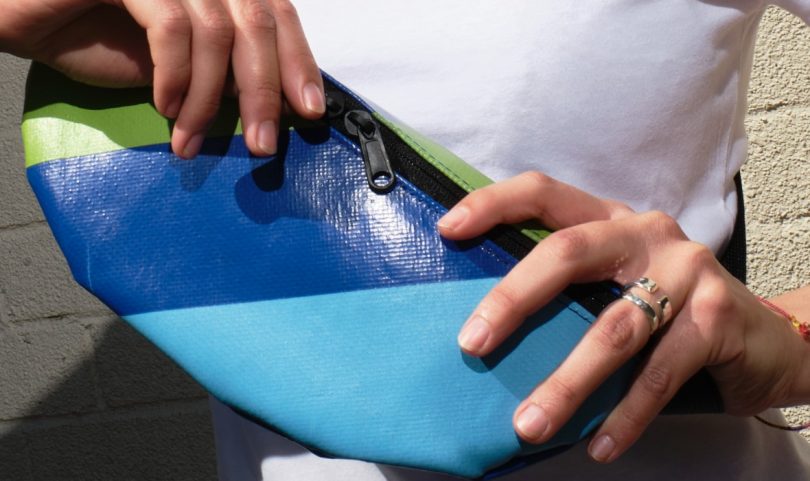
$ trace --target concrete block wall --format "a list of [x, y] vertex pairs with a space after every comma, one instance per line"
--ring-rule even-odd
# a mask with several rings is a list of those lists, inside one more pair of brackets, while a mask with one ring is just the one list
[[169, 481], [216, 481], [215, 455], [207, 401], [204, 391], [174, 364], [72, 281], [67, 267], [25, 179], [19, 129], [27, 62], [0, 54], [0, 154], [0, 362], [0, 481], [90, 481], [94, 480]]
[[[0, 481], [68, 480], [207, 481], [216, 480], [212, 434], [204, 392], [180, 370], [73, 282], [25, 180], [18, 127], [27, 62], [0, 54], [0, 230]], [[810, 28], [782, 12], [770, 9], [762, 25], [751, 89], [748, 127], [752, 154], [743, 171], [748, 212], [750, 286], [766, 296], [810, 281], [810, 50]], [[790, 410], [790, 416], [810, 418], [810, 408]]]
[[[767, 296], [810, 283], [810, 28], [800, 20], [777, 8], [769, 8], [761, 24], [754, 63], [754, 71], [749, 91], [749, 112], [746, 124], [749, 140], [749, 157], [742, 171], [747, 209], [749, 286], [755, 292]], [[810, 405], [784, 410], [788, 419], [794, 423], [810, 419]], [[805, 437], [810, 441], [810, 431], [804, 431]]]

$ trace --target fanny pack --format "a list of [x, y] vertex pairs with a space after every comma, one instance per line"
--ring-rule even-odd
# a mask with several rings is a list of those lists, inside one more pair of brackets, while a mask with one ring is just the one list
[[[324, 455], [433, 470], [471, 478], [494, 477], [548, 456], [588, 435], [620, 399], [633, 375], [635, 360], [627, 364], [597, 390], [553, 439], [539, 446], [522, 443], [512, 428], [512, 413], [523, 398], [562, 361], [616, 293], [609, 284], [574, 285], [534, 315], [494, 353], [481, 359], [464, 355], [456, 343], [457, 332], [479, 301], [548, 231], [504, 225], [478, 239], [459, 243], [440, 238], [434, 223], [468, 192], [492, 182], [448, 151], [376, 109], [325, 74], [328, 114], [319, 122], [294, 121], [281, 130], [278, 155], [266, 159], [251, 156], [243, 143], [236, 104], [227, 100], [198, 157], [191, 161], [176, 158], [169, 147], [171, 124], [154, 110], [149, 89], [110, 90], [78, 84], [43, 66], [35, 65], [31, 72], [22, 127], [29, 180], [76, 280], [166, 353], [217, 398], [240, 413]], [[717, 399], [700, 390], [701, 411], [721, 410]]]

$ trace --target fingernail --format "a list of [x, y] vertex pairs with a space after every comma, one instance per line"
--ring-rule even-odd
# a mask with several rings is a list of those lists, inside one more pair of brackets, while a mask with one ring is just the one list
[[268, 120], [261, 123], [258, 128], [257, 139], [257, 143], [260, 150], [269, 155], [275, 154], [277, 147], [277, 137], [278, 135], [275, 121]]
[[614, 451], [616, 446], [615, 442], [611, 436], [605, 434], [598, 437], [589, 445], [589, 455], [595, 460], [599, 462], [605, 462], [609, 461]]
[[174, 119], [178, 116], [181, 106], [181, 100], [177, 99], [168, 105], [165, 112], [165, 115], [167, 118]]
[[477, 352], [481, 350], [490, 336], [491, 329], [487, 321], [479, 315], [474, 315], [465, 325], [459, 335], [458, 340], [459, 345], [465, 350], [471, 352]]
[[463, 206], [459, 206], [452, 209], [440, 219], [437, 223], [438, 226], [444, 229], [455, 230], [465, 221], [469, 214], [469, 210]]
[[326, 108], [325, 103], [324, 94], [320, 88], [314, 83], [310, 82], [303, 87], [303, 98], [305, 106], [311, 112], [319, 114], [323, 114]]
[[195, 157], [199, 152], [201, 148], [204, 138], [204, 134], [200, 133], [191, 137], [187, 143], [183, 151], [183, 157], [189, 159]]
[[527, 439], [540, 439], [546, 431], [549, 425], [548, 418], [544, 410], [536, 404], [530, 402], [518, 416], [516, 423], [517, 428]]

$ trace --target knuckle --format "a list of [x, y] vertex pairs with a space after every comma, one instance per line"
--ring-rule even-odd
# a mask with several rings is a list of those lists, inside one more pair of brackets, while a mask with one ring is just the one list
[[472, 192], [463, 199], [461, 203], [463, 204], [472, 211], [481, 211], [490, 208], [497, 203], [497, 196], [492, 189], [483, 188]]
[[528, 171], [519, 175], [533, 186], [534, 193], [532, 196], [534, 200], [532, 203], [533, 213], [535, 217], [542, 218], [546, 217], [546, 203], [543, 194], [549, 190], [552, 184], [556, 182], [552, 177], [537, 171]]
[[569, 408], [578, 405], [581, 397], [576, 389], [568, 382], [555, 376], [550, 376], [545, 383], [545, 394], [543, 399], [537, 401], [546, 403], [550, 401], [561, 408]]
[[601, 319], [595, 325], [596, 339], [599, 344], [607, 350], [612, 351], [625, 352], [631, 349], [635, 346], [635, 330], [634, 323], [629, 315], [619, 315], [617, 316], [612, 316]]
[[669, 393], [673, 378], [671, 370], [661, 366], [648, 366], [641, 371], [638, 380], [639, 384], [645, 395], [657, 401], [664, 400]]
[[234, 26], [232, 20], [225, 12], [217, 10], [212, 10], [202, 15], [200, 21], [206, 36], [211, 40], [219, 43], [231, 45], [234, 33]]
[[283, 19], [287, 21], [299, 22], [298, 14], [296, 9], [290, 1], [286, 0], [274, 0], [272, 3], [272, 9], [276, 17]]
[[726, 317], [728, 313], [733, 312], [734, 306], [734, 299], [730, 289], [723, 281], [713, 279], [702, 282], [699, 289], [695, 289], [692, 302], [700, 318], [706, 323], [712, 323], [722, 322]]
[[683, 249], [685, 250], [684, 259], [686, 266], [693, 272], [698, 272], [714, 265], [716, 261], [713, 253], [707, 246], [694, 242], [688, 242]]
[[634, 212], [632, 208], [627, 204], [619, 201], [613, 200], [605, 200], [609, 207], [611, 211], [615, 214], [624, 215], [629, 214]]
[[620, 431], [623, 433], [638, 433], [642, 432], [648, 423], [646, 417], [641, 410], [633, 409], [629, 409], [625, 406], [617, 409], [616, 413], [622, 426]]
[[650, 231], [657, 237], [662, 238], [672, 238], [685, 239], [686, 237], [677, 221], [672, 216], [660, 211], [651, 211], [643, 214], [644, 220], [648, 223]]
[[213, 117], [219, 109], [220, 105], [218, 94], [217, 96], [212, 96], [208, 99], [200, 99], [198, 102], [199, 109], [202, 115], [209, 118]]
[[174, 5], [170, 6], [167, 6], [156, 26], [157, 29], [171, 35], [188, 35], [191, 31], [191, 21], [186, 11], [180, 5]]
[[550, 185], [556, 181], [551, 177], [538, 171], [528, 171], [521, 174], [520, 173], [520, 177], [533, 184], [536, 190], [540, 192], [547, 190]]
[[245, 28], [249, 30], [275, 34], [277, 27], [275, 16], [264, 0], [246, 0], [243, 5], [242, 16]]
[[271, 111], [276, 111], [280, 109], [282, 92], [280, 86], [268, 81], [260, 81], [240, 91], [240, 95], [248, 93], [247, 94], [257, 97], [268, 103]]
[[193, 119], [189, 118], [192, 116], [187, 116], [183, 119], [185, 124], [195, 124], [191, 127], [191, 130], [197, 130], [201, 128], [206, 128], [211, 120], [216, 114], [219, 108], [219, 102], [212, 99], [200, 99], [195, 104]]
[[497, 285], [492, 289], [487, 297], [486, 305], [493, 308], [498, 312], [502, 312], [519, 313], [519, 308], [520, 304], [516, 293], [507, 287], [502, 285]]
[[581, 258], [586, 254], [589, 247], [589, 241], [587, 237], [581, 230], [573, 228], [567, 228], [552, 233], [546, 240], [541, 243], [551, 255], [560, 261], [565, 262], [570, 262]]

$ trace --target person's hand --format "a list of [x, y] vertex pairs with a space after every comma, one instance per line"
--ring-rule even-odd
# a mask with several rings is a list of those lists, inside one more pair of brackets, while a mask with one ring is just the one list
[[437, 223], [442, 235], [455, 241], [479, 236], [498, 224], [535, 219], [557, 231], [541, 242], [482, 300], [462, 329], [458, 340], [464, 352], [481, 357], [493, 351], [530, 314], [548, 302], [570, 283], [609, 280], [625, 285], [644, 276], [655, 281], [660, 289], [650, 302], [666, 293], [671, 302], [671, 322], [651, 336], [651, 321], [637, 305], [621, 299], [607, 307], [565, 361], [518, 406], [513, 421], [518, 435], [525, 440], [536, 444], [550, 439], [604, 380], [651, 341], [655, 344], [627, 393], [596, 432], [589, 447], [592, 458], [609, 463], [630, 447], [676, 392], [698, 370], [707, 365], [719, 388], [726, 409], [730, 414], [751, 415], [769, 407], [798, 403], [796, 383], [807, 347], [786, 321], [762, 305], [745, 287], [722, 268], [708, 248], [689, 240], [671, 217], [658, 212], [636, 213], [621, 203], [598, 198], [538, 173], [527, 173], [471, 193]]
[[278, 128], [283, 96], [297, 114], [310, 119], [319, 118], [325, 110], [322, 80], [293, 5], [287, 0], [15, 0], [6, 2], [0, 21], [0, 50], [46, 63], [77, 80], [96, 85], [125, 87], [153, 84], [155, 108], [164, 116], [177, 119], [172, 134], [172, 150], [180, 156], [190, 158], [198, 154], [205, 132], [216, 113], [230, 73], [237, 94], [247, 147], [256, 155], [269, 155], [276, 151]]

